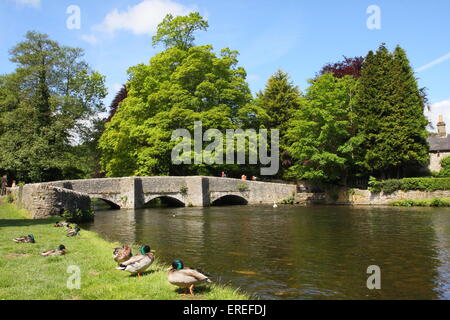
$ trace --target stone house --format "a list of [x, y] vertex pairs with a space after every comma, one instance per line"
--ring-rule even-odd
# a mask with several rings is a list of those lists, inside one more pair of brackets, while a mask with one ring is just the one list
[[430, 159], [429, 170], [432, 172], [438, 172], [442, 170], [441, 163], [442, 159], [450, 156], [450, 135], [447, 134], [446, 129], [446, 124], [444, 121], [443, 116], [439, 116], [439, 120], [437, 126], [438, 130], [438, 134], [429, 137], [428, 141], [430, 148]]

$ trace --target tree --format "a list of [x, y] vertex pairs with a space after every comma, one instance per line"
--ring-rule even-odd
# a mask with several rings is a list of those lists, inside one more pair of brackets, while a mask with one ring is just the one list
[[344, 56], [344, 60], [336, 63], [330, 63], [324, 66], [318, 75], [323, 75], [327, 73], [331, 73], [337, 78], [342, 78], [348, 75], [353, 77], [357, 79], [361, 76], [361, 72], [364, 61], [364, 57], [359, 57], [349, 58]]
[[266, 123], [264, 124], [267, 129], [276, 129], [285, 130], [287, 126], [287, 122], [295, 111], [299, 108], [300, 98], [301, 96], [299, 88], [293, 84], [289, 77], [289, 75], [281, 70], [278, 70], [268, 81], [264, 90], [258, 93], [254, 103], [264, 109], [268, 117]]
[[[219, 55], [214, 54], [212, 46], [168, 45], [169, 48], [153, 57], [148, 65], [140, 64], [129, 69], [128, 95], [110, 122], [100, 140], [100, 147], [102, 151], [102, 165], [107, 176], [153, 175], [217, 174], [224, 167], [219, 165], [194, 165], [176, 166], [171, 163], [171, 152], [177, 142], [171, 141], [172, 132], [177, 129], [186, 129], [193, 133], [195, 121], [203, 121], [203, 131], [212, 128], [221, 130], [238, 128], [241, 109], [251, 101], [251, 94], [245, 79], [247, 74], [243, 68], [238, 67], [237, 52], [224, 48]], [[165, 44], [178, 44], [181, 38], [189, 38], [189, 44], [193, 41], [192, 30], [198, 30], [198, 21], [204, 21], [199, 15], [197, 19], [187, 19], [183, 17], [173, 19], [168, 18], [160, 25], [157, 35], [165, 34]], [[178, 30], [172, 34], [165, 30]], [[180, 25], [180, 21], [191, 21]], [[180, 38], [180, 34], [190, 36]]]
[[[279, 69], [268, 81], [264, 90], [258, 93], [254, 103], [255, 107], [255, 113], [259, 115], [260, 119], [259, 128], [276, 129], [280, 131], [280, 142], [281, 164], [285, 167], [292, 165], [291, 158], [287, 152], [286, 139], [286, 134], [289, 126], [288, 123], [300, 106], [301, 93], [299, 88], [292, 83], [288, 74]], [[280, 171], [280, 176], [283, 174]]]
[[353, 154], [359, 143], [354, 136], [354, 128], [352, 114], [352, 100], [355, 94], [357, 81], [352, 76], [346, 76], [342, 78], [336, 78], [331, 73], [327, 73], [314, 80], [310, 80], [310, 86], [307, 90], [306, 95], [292, 120], [288, 122], [289, 128], [287, 136], [289, 144], [288, 151], [296, 163], [289, 170], [287, 176], [293, 178], [332, 182], [341, 181], [345, 183], [353, 164]]
[[423, 92], [419, 89], [411, 67], [404, 50], [397, 47], [392, 55], [385, 46], [381, 45], [376, 53], [370, 52], [366, 58], [363, 68], [362, 75], [359, 81], [358, 92], [355, 99], [355, 112], [358, 122], [358, 136], [364, 141], [357, 163], [369, 174], [379, 175], [383, 178], [400, 177], [404, 169], [413, 166], [420, 166], [428, 161], [428, 151], [426, 127], [428, 123], [424, 115], [424, 101]]
[[110, 122], [114, 116], [116, 114], [120, 104], [122, 103], [122, 101], [126, 99], [128, 95], [128, 91], [125, 84], [122, 87], [116, 95], [111, 104], [109, 108], [109, 114], [107, 119], [105, 119], [106, 122]]
[[16, 45], [11, 51], [11, 61], [17, 64], [16, 72], [2, 77], [0, 83], [0, 143], [2, 154], [0, 158], [0, 167], [7, 171], [18, 180], [29, 182], [47, 181], [82, 175], [81, 170], [75, 166], [77, 162], [74, 158], [73, 147], [79, 140], [80, 134], [90, 126], [90, 121], [98, 112], [103, 110], [102, 100], [105, 96], [104, 77], [92, 70], [82, 59], [83, 53], [81, 49], [61, 46], [46, 35], [35, 32], [27, 32], [25, 40]]
[[184, 16], [174, 17], [170, 14], [166, 15], [165, 19], [159, 25], [155, 36], [153, 36], [153, 46], [157, 46], [161, 42], [166, 49], [176, 47], [182, 50], [186, 50], [194, 46], [194, 39], [195, 41], [194, 33], [199, 30], [206, 31], [209, 27], [208, 22], [197, 12]]

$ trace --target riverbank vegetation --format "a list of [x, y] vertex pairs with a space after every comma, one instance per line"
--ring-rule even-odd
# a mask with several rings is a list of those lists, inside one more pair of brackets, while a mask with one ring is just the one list
[[229, 177], [256, 176], [260, 173], [260, 165], [200, 164], [176, 165], [171, 162], [171, 151], [178, 141], [172, 141], [172, 132], [183, 127], [193, 135], [195, 121], [202, 121], [203, 130], [250, 129], [280, 130], [280, 172], [274, 178], [296, 180], [302, 179], [344, 185], [356, 179], [368, 179], [369, 175], [384, 179], [414, 176], [429, 159], [426, 128], [429, 123], [424, 113], [427, 103], [426, 93], [419, 87], [405, 50], [398, 45], [392, 52], [383, 44], [363, 57], [347, 58], [343, 61], [325, 65], [309, 82], [309, 87], [303, 91], [294, 84], [287, 72], [278, 69], [268, 80], [266, 87], [254, 96], [249, 88], [246, 70], [239, 64], [237, 51], [227, 48], [218, 51], [208, 44], [196, 44], [195, 33], [208, 30], [209, 22], [197, 13], [179, 17], [167, 16], [159, 26], [152, 44], [161, 50], [146, 63], [130, 67], [127, 82], [112, 103], [109, 116], [101, 122], [98, 115], [104, 109], [102, 101], [105, 96], [104, 77], [90, 68], [82, 59], [83, 53], [80, 49], [65, 47], [36, 32], [29, 32], [24, 40], [11, 50], [11, 60], [18, 65], [14, 73], [0, 77], [0, 142], [2, 149], [0, 172], [7, 172], [12, 179], [28, 182], [103, 176], [113, 177], [143, 175], [219, 175], [223, 170]]
[[416, 178], [394, 179], [382, 181], [377, 181], [376, 179], [372, 178], [369, 183], [369, 190], [374, 193], [378, 193], [382, 192], [386, 194], [391, 194], [397, 191], [425, 191], [430, 192], [440, 190], [450, 190], [450, 178]]
[[433, 198], [435, 199], [421, 200], [414, 200], [410, 199], [397, 201], [390, 202], [389, 205], [399, 207], [450, 207], [450, 198]]
[[[121, 245], [115, 243], [111, 243], [102, 239], [94, 233], [82, 229], [80, 237], [68, 238], [62, 229], [52, 227], [57, 219], [37, 220], [29, 220], [26, 212], [18, 209], [12, 205], [0, 202], [0, 270], [0, 297], [11, 299], [30, 300], [78, 300], [82, 299], [97, 300], [164, 300], [193, 299], [189, 296], [183, 297], [178, 289], [167, 282], [167, 270], [169, 266], [158, 259], [140, 279], [115, 269], [117, 265], [112, 258], [113, 249]], [[235, 300], [248, 299], [249, 297], [235, 289], [217, 284], [199, 287], [194, 299], [205, 300]], [[71, 290], [67, 288], [67, 283], [73, 283], [69, 278], [75, 274], [68, 272], [70, 266], [77, 266], [81, 272], [80, 289]], [[48, 258], [40, 256], [40, 252], [55, 248], [63, 243], [69, 252], [64, 256], [52, 257]], [[36, 244], [18, 244], [13, 242], [12, 238], [33, 234], [36, 240]], [[184, 257], [185, 262], [189, 264], [188, 257]], [[138, 247], [134, 246], [134, 252], [138, 252]], [[219, 278], [212, 275], [213, 280]]]

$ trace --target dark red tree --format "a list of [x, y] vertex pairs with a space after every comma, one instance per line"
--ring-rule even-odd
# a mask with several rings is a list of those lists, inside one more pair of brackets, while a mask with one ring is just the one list
[[126, 99], [128, 95], [128, 91], [125, 85], [123, 85], [123, 86], [120, 90], [116, 95], [110, 106], [110, 110], [108, 118], [104, 121], [106, 122], [110, 122], [112, 118], [113, 118], [117, 111], [121, 102]]
[[336, 63], [330, 63], [324, 66], [318, 75], [322, 75], [328, 73], [333, 73], [334, 76], [338, 78], [342, 78], [347, 75], [353, 76], [358, 79], [361, 75], [361, 72], [365, 58], [361, 57], [348, 58], [344, 56], [344, 60]]

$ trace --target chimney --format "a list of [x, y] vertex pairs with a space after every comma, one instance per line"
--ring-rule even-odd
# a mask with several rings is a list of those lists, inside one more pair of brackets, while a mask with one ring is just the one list
[[441, 137], [445, 137], [447, 136], [446, 129], [446, 124], [442, 115], [440, 115], [439, 118], [437, 125], [438, 131], [438, 136]]

